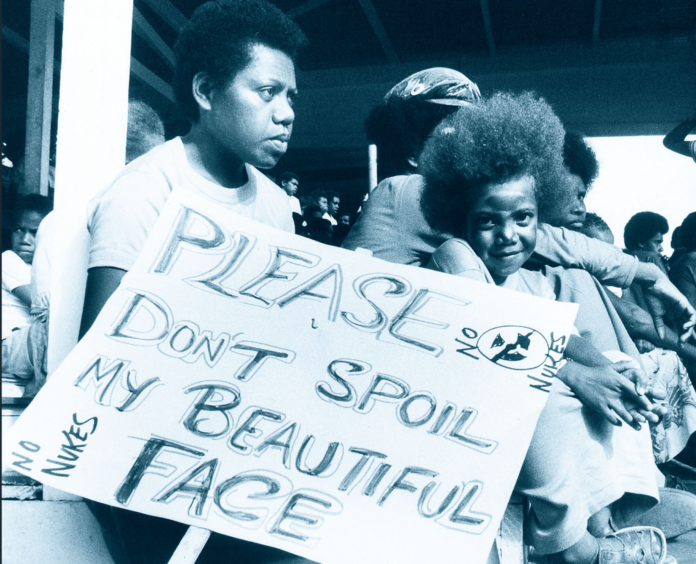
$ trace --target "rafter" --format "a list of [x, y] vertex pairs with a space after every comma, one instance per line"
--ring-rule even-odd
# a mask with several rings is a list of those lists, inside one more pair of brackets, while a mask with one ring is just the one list
[[[29, 41], [13, 30], [4, 24], [2, 24], [2, 39], [5, 40], [25, 54], [29, 54]], [[54, 59], [53, 71], [56, 73], [60, 71], [60, 62]]]
[[306, 2], [294, 8], [287, 11], [287, 15], [292, 18], [296, 18], [301, 15], [313, 10], [319, 7], [324, 4], [328, 3], [331, 0], [307, 0]]
[[593, 49], [596, 49], [599, 41], [600, 22], [601, 18], [602, 4], [602, 0], [595, 0], [594, 19], [593, 23], [592, 46]]
[[133, 22], [136, 32], [146, 40], [150, 46], [164, 58], [170, 68], [174, 68], [175, 64], [175, 57], [173, 51], [161, 37], [157, 33], [154, 29], [139, 11], [134, 6], [133, 11]]
[[169, 100], [174, 103], [175, 99], [173, 90], [169, 84], [134, 58], [131, 56], [131, 73], [143, 82], [151, 87]]
[[390, 63], [398, 64], [400, 62], [389, 37], [373, 5], [371, 0], [358, 0], [376, 36]]
[[169, 0], [144, 0], [144, 2], [175, 30], [178, 32], [188, 23], [188, 18], [181, 13]]
[[496, 50], [495, 41], [493, 33], [492, 23], [488, 1], [489, 0], [480, 0], [486, 38], [490, 54], [493, 58], [496, 54]]

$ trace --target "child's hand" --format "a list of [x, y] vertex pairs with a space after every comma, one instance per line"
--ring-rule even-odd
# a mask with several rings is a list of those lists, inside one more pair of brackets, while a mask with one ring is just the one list
[[605, 419], [614, 425], [620, 426], [622, 420], [629, 424], [633, 429], [640, 430], [641, 424], [647, 422], [644, 414], [651, 413], [653, 406], [646, 396], [647, 380], [642, 370], [635, 369], [630, 361], [621, 362], [593, 367], [584, 366], [576, 362], [568, 362], [558, 374], [559, 378], [566, 383], [577, 396], [583, 404], [601, 413]]

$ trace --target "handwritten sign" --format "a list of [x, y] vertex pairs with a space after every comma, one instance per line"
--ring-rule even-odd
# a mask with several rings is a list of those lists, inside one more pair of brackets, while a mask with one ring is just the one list
[[232, 214], [195, 195], [173, 194], [142, 253], [93, 326], [11, 430], [5, 444], [5, 464], [47, 484], [101, 502], [210, 529], [228, 535], [266, 544], [324, 563], [370, 562], [485, 561], [560, 361], [576, 308], [422, 269], [395, 265], [284, 233]]

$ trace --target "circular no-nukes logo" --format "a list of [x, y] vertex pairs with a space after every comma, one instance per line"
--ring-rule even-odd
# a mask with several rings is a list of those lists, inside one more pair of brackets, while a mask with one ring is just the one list
[[541, 333], [529, 327], [517, 326], [504, 326], [490, 329], [481, 335], [477, 342], [477, 347], [481, 354], [492, 362], [506, 368], [514, 370], [529, 370], [539, 367], [545, 362], [549, 349], [548, 342]]

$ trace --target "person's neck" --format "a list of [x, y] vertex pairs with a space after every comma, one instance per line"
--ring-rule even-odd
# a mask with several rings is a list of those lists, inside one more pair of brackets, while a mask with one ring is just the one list
[[221, 147], [210, 133], [206, 131], [200, 123], [194, 123], [190, 131], [182, 140], [189, 163], [194, 170], [205, 178], [225, 188], [236, 189], [247, 183], [248, 179], [245, 163], [233, 154]]

